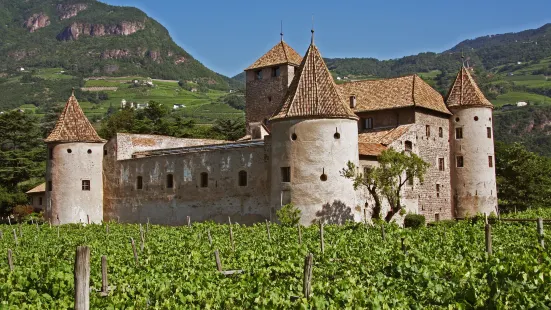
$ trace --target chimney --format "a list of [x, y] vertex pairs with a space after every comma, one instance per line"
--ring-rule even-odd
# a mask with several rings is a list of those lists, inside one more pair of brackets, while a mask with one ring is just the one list
[[350, 108], [355, 108], [356, 106], [356, 97], [355, 95], [351, 95], [350, 98]]

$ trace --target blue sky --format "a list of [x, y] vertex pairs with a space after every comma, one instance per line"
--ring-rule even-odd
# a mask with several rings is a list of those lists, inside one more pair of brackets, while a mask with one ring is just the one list
[[539, 27], [551, 21], [551, 0], [527, 0], [523, 1], [503, 0], [362, 0], [318, 1], [209, 0], [196, 1], [180, 0], [100, 0], [108, 4], [138, 7], [165, 26], [178, 44], [209, 68], [225, 75], [232, 76], [239, 73], [279, 41], [280, 21], [283, 20], [284, 39], [302, 55], [310, 42], [311, 19], [314, 15], [316, 43], [324, 57], [372, 57], [380, 59], [391, 59], [427, 51], [442, 52], [463, 40], [485, 35], [518, 31]]

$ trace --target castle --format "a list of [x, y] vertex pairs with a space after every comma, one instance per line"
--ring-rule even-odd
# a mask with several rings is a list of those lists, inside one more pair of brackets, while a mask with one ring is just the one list
[[446, 99], [416, 75], [379, 80], [357, 81], [336, 85], [314, 41], [312, 31], [312, 41], [303, 58], [282, 39], [273, 48], [246, 69], [246, 110], [247, 136], [235, 142], [214, 140], [177, 138], [164, 136], [119, 133], [108, 142], [100, 138], [85, 116], [73, 94], [69, 99], [53, 130], [47, 139], [48, 153], [45, 193], [46, 215], [53, 223], [98, 222], [115, 219], [124, 222], [147, 222], [174, 225], [186, 223], [188, 215], [193, 221], [227, 221], [228, 215], [236, 222], [246, 224], [276, 219], [276, 211], [289, 202], [301, 210], [301, 223], [307, 225], [319, 220], [339, 224], [347, 220], [360, 221], [370, 217], [373, 201], [365, 192], [354, 190], [352, 182], [339, 174], [349, 161], [361, 169], [377, 165], [377, 156], [387, 148], [414, 153], [430, 164], [424, 182], [417, 180], [407, 185], [403, 193], [403, 204], [408, 212], [422, 214], [430, 221], [446, 219], [496, 211], [497, 201], [492, 122], [492, 104], [486, 99], [465, 67], [460, 69]]

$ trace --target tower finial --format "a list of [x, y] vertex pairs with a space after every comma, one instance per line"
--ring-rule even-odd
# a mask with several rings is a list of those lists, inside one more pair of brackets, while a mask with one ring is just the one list
[[283, 41], [283, 34], [284, 36], [283, 30], [282, 19], [281, 22], [281, 32], [280, 30], [281, 41]]
[[464, 53], [462, 48], [461, 53], [461, 57], [462, 65], [464, 68], [465, 64], [465, 58]]
[[70, 96], [74, 96], [75, 94], [75, 89], [76, 88], [72, 87], [72, 95]]
[[311, 45], [314, 45], [314, 17], [312, 14], [312, 21], [311, 36]]

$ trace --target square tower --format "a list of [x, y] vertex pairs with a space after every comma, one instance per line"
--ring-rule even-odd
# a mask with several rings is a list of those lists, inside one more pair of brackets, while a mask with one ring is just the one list
[[278, 109], [281, 105], [286, 92], [295, 74], [296, 69], [300, 65], [302, 58], [295, 50], [282, 40], [245, 70], [246, 76], [246, 115], [247, 133], [252, 134], [252, 128], [262, 124], [268, 126], [267, 121]]

